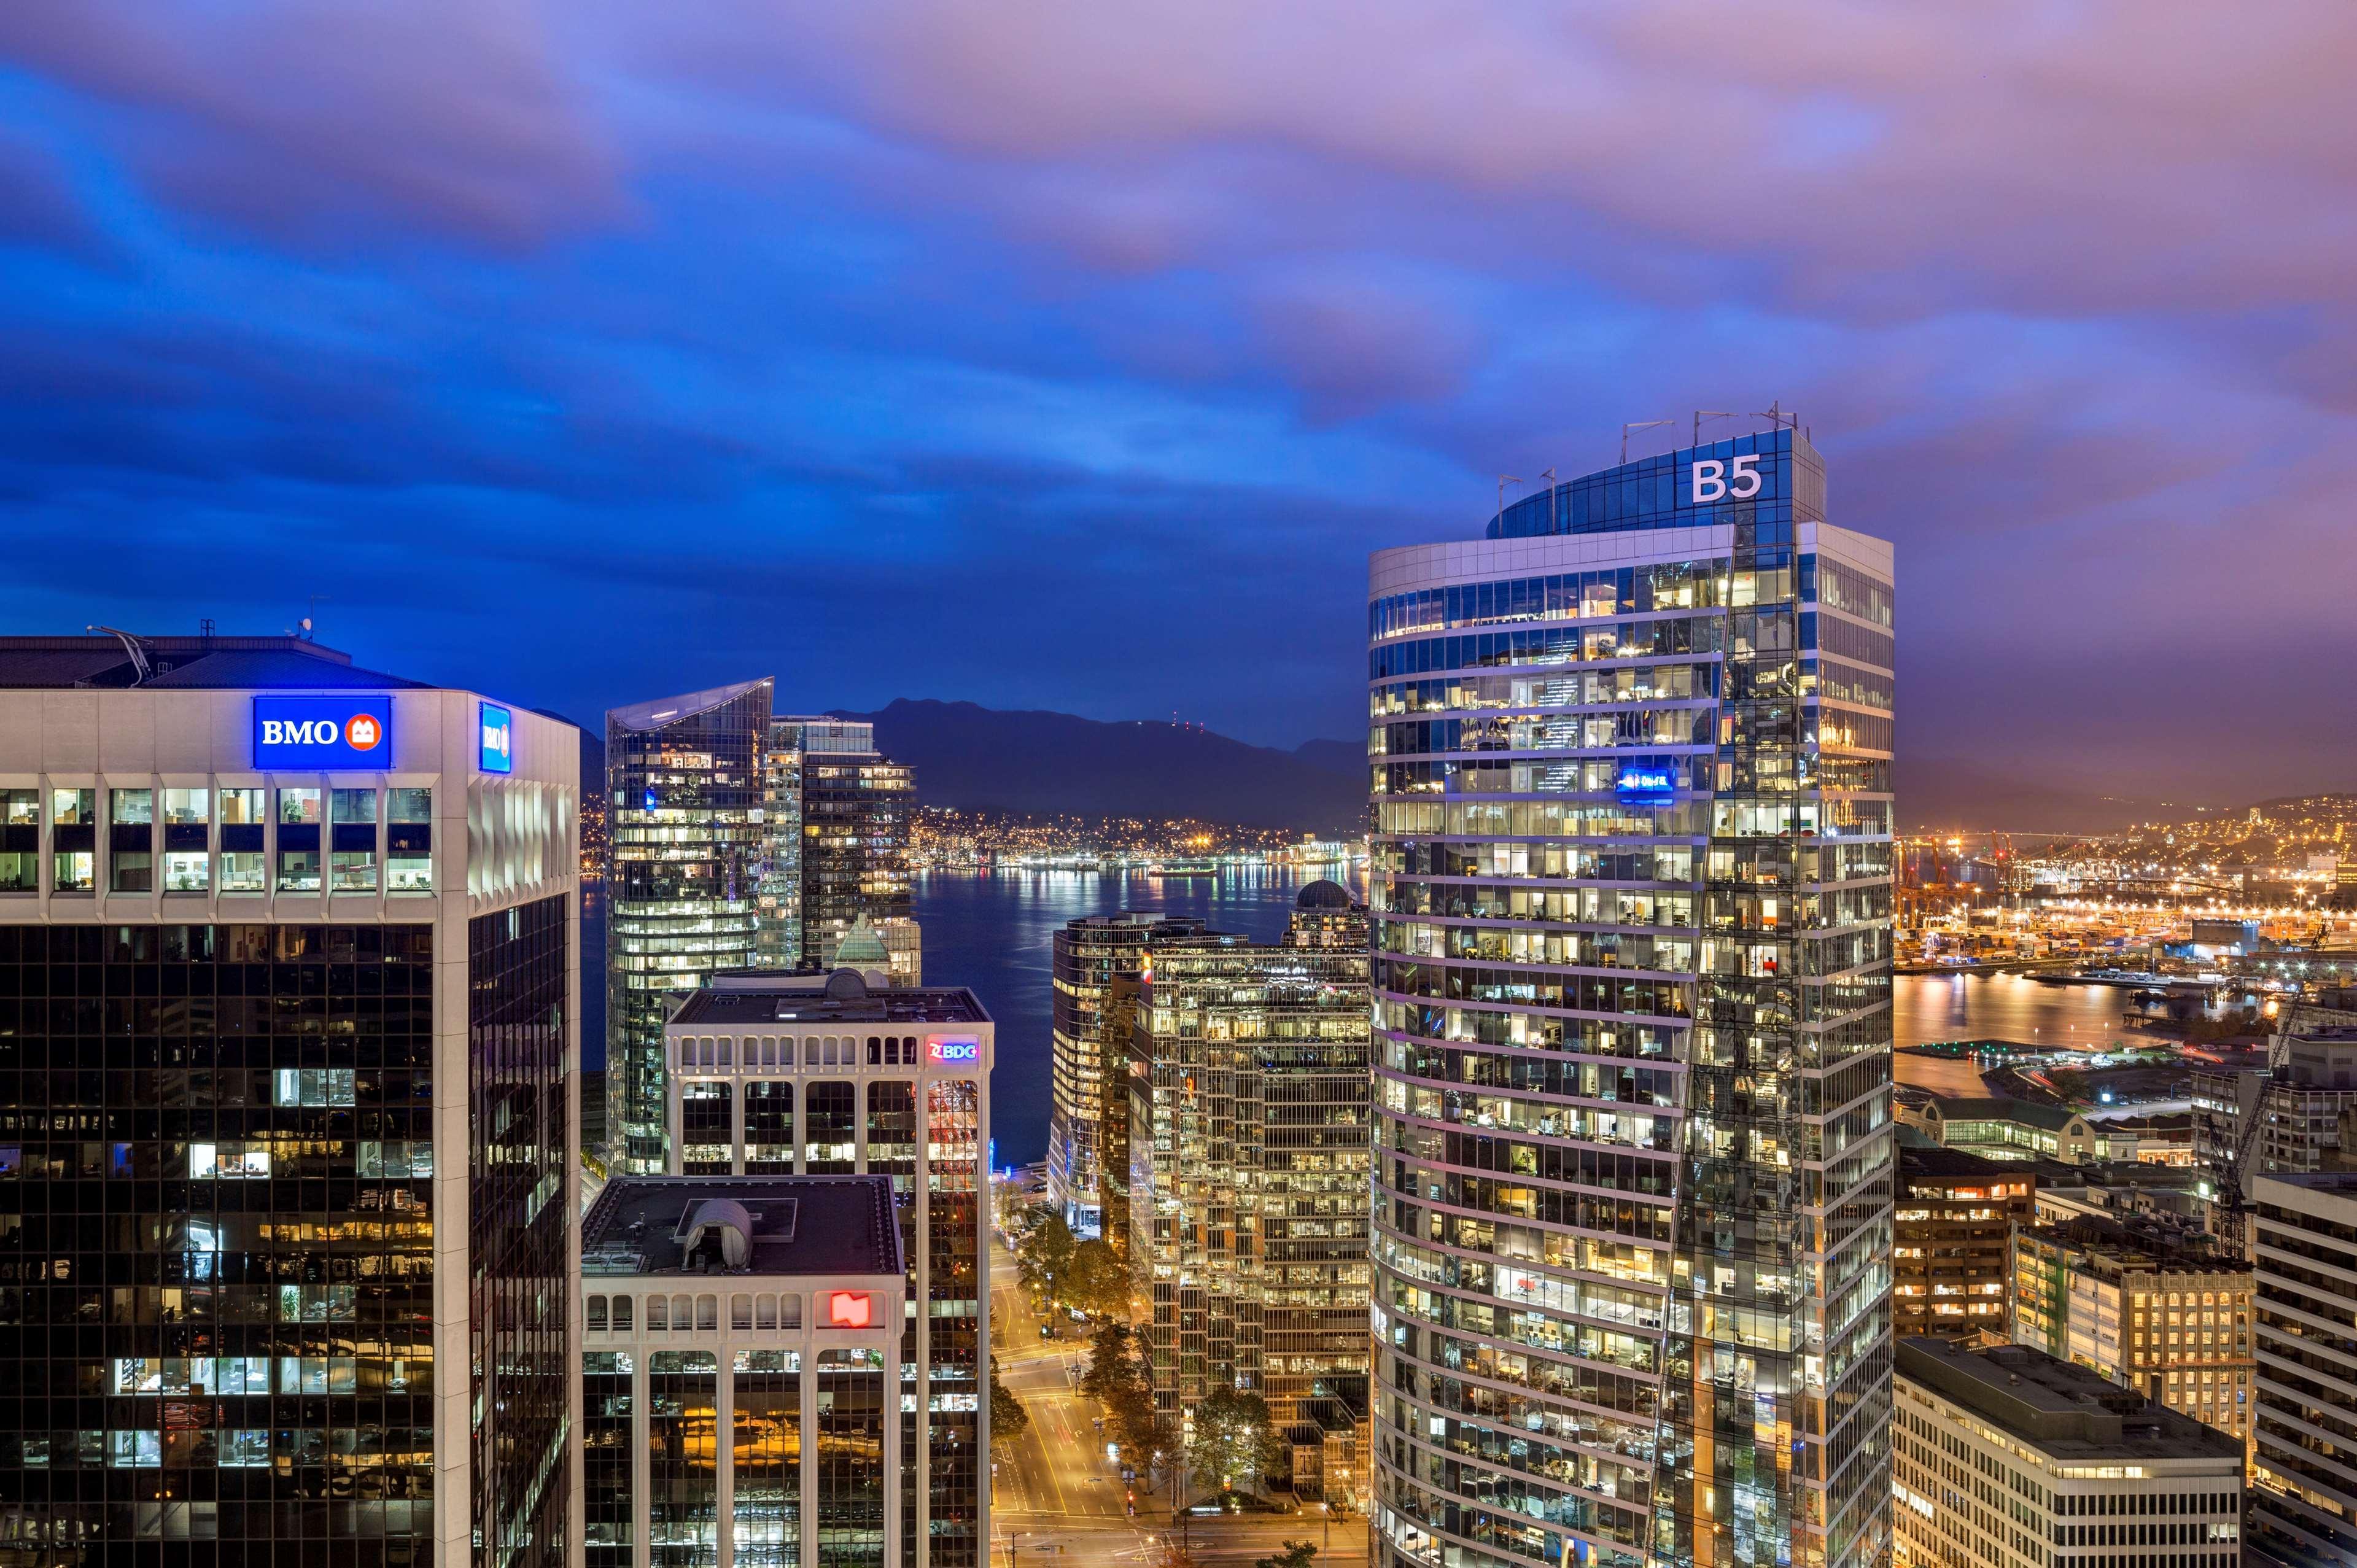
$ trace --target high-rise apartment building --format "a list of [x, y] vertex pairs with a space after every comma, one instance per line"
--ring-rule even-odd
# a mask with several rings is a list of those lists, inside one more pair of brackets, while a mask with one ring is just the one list
[[1898, 1195], [1895, 1210], [1893, 1316], [1899, 1338], [1926, 1335], [1955, 1339], [1987, 1334], [2011, 1338], [2011, 1241], [2014, 1227], [2035, 1222], [2036, 1171], [2020, 1162], [1992, 1160], [1958, 1150], [1902, 1145], [1898, 1149]]
[[899, 1453], [909, 1469], [898, 1533], [902, 1568], [983, 1568], [989, 1491], [987, 1361], [990, 1329], [987, 1160], [994, 1025], [972, 992], [960, 988], [870, 988], [856, 972], [800, 975], [752, 970], [720, 975], [679, 1004], [666, 1028], [672, 1140], [679, 1174], [742, 1176], [888, 1176], [908, 1267], [909, 1308], [898, 1360]]
[[1888, 1552], [1891, 1201], [1889, 952], [1893, 625], [1890, 546], [1825, 522], [1824, 465], [1796, 430], [1781, 428], [1610, 467], [1516, 501], [1491, 522], [1486, 540], [1381, 551], [1372, 559], [1369, 669], [1376, 825], [1372, 864], [1378, 1106], [1376, 1529], [1388, 1562], [1467, 1568], [1524, 1560], [1859, 1568]]
[[615, 1170], [656, 1175], [666, 1169], [662, 1029], [675, 993], [701, 987], [716, 971], [752, 964], [759, 955], [758, 898], [766, 844], [771, 681], [762, 679], [612, 710], [606, 716], [610, 862], [608, 875], [608, 1081], [609, 1155]]
[[2276, 1563], [2348, 1568], [2357, 1561], [2357, 1174], [2343, 1172], [2259, 1177], [2254, 1184], [2251, 1226], [2255, 1270], [2256, 1410], [2252, 1471], [2252, 1544]]
[[1907, 1337], [1899, 1341], [1893, 1422], [1896, 1568], [2239, 1568], [2244, 1484], [2241, 1444], [2091, 1371], [2020, 1345], [1973, 1350], [1937, 1337]]
[[586, 1564], [592, 1568], [730, 1563], [737, 1568], [887, 1568], [901, 1561], [899, 1497], [915, 1466], [906, 1462], [895, 1396], [907, 1285], [889, 1182], [878, 1176], [748, 1177], [618, 1177], [606, 1186], [582, 1224], [582, 1356]]
[[[2200, 1070], [2191, 1075], [2196, 1162], [2207, 1169], [2220, 1169], [2247, 1141], [2246, 1180], [2261, 1175], [2291, 1175], [2326, 1170], [2342, 1152], [2339, 1137], [2341, 1113], [2357, 1104], [2357, 1027], [2344, 1022], [2317, 1026], [2283, 1041], [2280, 1066], [2274, 1071]], [[2348, 1015], [2335, 1013], [2325, 1016], [2346, 1020]]]
[[2155, 1224], [2131, 1225], [2099, 1217], [2078, 1217], [2064, 1222], [2017, 1228], [2014, 1243], [2014, 1339], [2099, 1373], [2248, 1444], [2253, 1431], [2253, 1281], [2250, 1264], [2190, 1230], [2171, 1234]]
[[1318, 881], [1304, 888], [1284, 944], [1269, 949], [1203, 933], [1173, 932], [1146, 947], [1131, 1047], [1130, 1257], [1155, 1402], [1182, 1434], [1190, 1411], [1222, 1386], [1262, 1396], [1290, 1447], [1323, 1453], [1328, 1431], [1351, 1432], [1367, 1409], [1369, 1276], [1365, 1202], [1369, 1165], [1368, 971], [1362, 911], [1337, 884]]
[[0, 638], [0, 1225], [8, 1254], [0, 1305], [0, 1555], [28, 1563], [289, 1563], [528, 1568], [568, 1563], [580, 1530], [570, 1294], [578, 1051], [578, 732], [522, 708], [356, 667], [342, 654], [293, 638]]
[[[1050, 1114], [1046, 1178], [1048, 1197], [1076, 1232], [1086, 1237], [1110, 1231], [1101, 1215], [1107, 1083], [1119, 1089], [1127, 1077], [1128, 1035], [1111, 1039], [1105, 1029], [1105, 1005], [1116, 975], [1135, 972], [1149, 942], [1204, 930], [1202, 920], [1144, 910], [1077, 918], [1053, 934], [1051, 962]], [[1126, 1094], [1119, 1096], [1117, 1115], [1126, 1123]]]
[[906, 854], [915, 800], [914, 770], [877, 752], [870, 723], [836, 720], [801, 720], [802, 968], [821, 971], [834, 967], [835, 946], [862, 918], [877, 927], [909, 917], [910, 889]]

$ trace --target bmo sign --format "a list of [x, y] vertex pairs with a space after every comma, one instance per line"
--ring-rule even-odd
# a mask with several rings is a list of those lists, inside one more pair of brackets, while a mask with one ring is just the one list
[[1702, 506], [1727, 499], [1742, 499], [1758, 496], [1762, 489], [1762, 478], [1758, 467], [1760, 455], [1748, 453], [1727, 459], [1695, 458], [1691, 465], [1691, 503]]
[[304, 771], [389, 770], [392, 767], [392, 700], [388, 694], [257, 696], [253, 699], [252, 767], [255, 769]]

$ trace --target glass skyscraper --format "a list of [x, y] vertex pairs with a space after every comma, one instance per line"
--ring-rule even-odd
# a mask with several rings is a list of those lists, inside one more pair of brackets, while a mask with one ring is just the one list
[[860, 918], [877, 927], [909, 916], [910, 890], [906, 854], [915, 801], [914, 771], [875, 750], [872, 724], [857, 721], [811, 719], [800, 721], [802, 962], [807, 969], [833, 968], [836, 946]]
[[1889, 1553], [1892, 560], [1889, 544], [1826, 523], [1823, 462], [1795, 430], [1784, 427], [1611, 467], [1516, 501], [1475, 542], [1386, 550], [1372, 557], [1370, 607], [1376, 1085], [1376, 1533], [1389, 1562], [1456, 1567], [1517, 1561], [1859, 1568]]
[[1367, 1230], [1364, 1206], [1369, 1156], [1368, 967], [1365, 914], [1336, 883], [1306, 886], [1282, 945], [1265, 948], [1177, 920], [1155, 929], [1144, 951], [1127, 1071], [1114, 1080], [1129, 1107], [1128, 1254], [1156, 1406], [1176, 1432], [1186, 1433], [1189, 1412], [1221, 1387], [1263, 1396], [1285, 1445], [1296, 1493], [1322, 1496], [1323, 1476], [1296, 1464], [1305, 1450], [1322, 1454], [1328, 1431], [1351, 1432], [1367, 1411]]
[[340, 654], [293, 639], [0, 639], [0, 1557], [24, 1563], [350, 1564], [355, 1568], [556, 1568], [580, 1536], [571, 1318], [578, 985], [578, 731], [559, 720], [354, 667]]
[[616, 1171], [656, 1175], [665, 1170], [662, 1029], [673, 993], [698, 989], [716, 970], [742, 967], [759, 961], [759, 886], [766, 850], [772, 682], [766, 678], [613, 710], [606, 715], [609, 827], [607, 1080], [609, 1156]]

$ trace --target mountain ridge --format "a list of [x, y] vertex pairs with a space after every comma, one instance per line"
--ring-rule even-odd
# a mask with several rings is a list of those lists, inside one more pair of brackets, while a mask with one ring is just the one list
[[[1189, 817], [1253, 827], [1354, 834], [1364, 828], [1368, 773], [1363, 740], [1317, 737], [1288, 749], [1257, 746], [1205, 729], [1153, 719], [1103, 721], [1050, 710], [998, 710], [964, 701], [900, 698], [873, 713], [834, 710], [839, 716], [875, 723], [879, 750], [915, 768], [920, 801], [953, 809], [1163, 818]], [[2022, 778], [1964, 756], [1902, 755], [1894, 768], [1900, 831], [2101, 833], [2224, 802], [2111, 796], [2069, 780]]]

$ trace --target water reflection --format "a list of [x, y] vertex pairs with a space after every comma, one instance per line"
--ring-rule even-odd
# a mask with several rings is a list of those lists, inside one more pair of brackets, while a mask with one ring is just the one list
[[1092, 872], [926, 872], [914, 879], [912, 913], [922, 928], [926, 982], [966, 985], [974, 990], [996, 1025], [996, 1065], [992, 1076], [992, 1122], [999, 1164], [1022, 1164], [1045, 1157], [1049, 1122], [1051, 935], [1071, 918], [1125, 910], [1154, 910], [1204, 918], [1213, 929], [1241, 931], [1257, 942], [1273, 943], [1283, 934], [1297, 891], [1307, 881], [1340, 880], [1363, 900], [1364, 873], [1334, 867], [1223, 866], [1217, 876], [1160, 878], [1139, 871], [1112, 877]]

